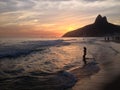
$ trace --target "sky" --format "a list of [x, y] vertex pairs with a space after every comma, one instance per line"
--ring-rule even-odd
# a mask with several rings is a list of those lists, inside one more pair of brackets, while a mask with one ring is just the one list
[[33, 37], [37, 38], [42, 37], [60, 37], [65, 33], [69, 31], [74, 30], [78, 28], [80, 28], [88, 24], [89, 24], [93, 23], [98, 14], [100, 14], [104, 16], [107, 16], [109, 22], [120, 25], [120, 0], [0, 0], [0, 37], [16, 37], [14, 38], [21, 37]]

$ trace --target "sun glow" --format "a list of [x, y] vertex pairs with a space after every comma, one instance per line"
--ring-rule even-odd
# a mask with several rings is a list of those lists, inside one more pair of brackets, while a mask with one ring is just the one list
[[76, 29], [72, 26], [69, 26], [67, 30], [70, 31]]
[[[82, 26], [80, 23], [75, 23], [77, 24], [72, 24], [66, 27], [66, 31], [72, 31]], [[65, 33], [65, 32], [64, 31], [64, 33]]]

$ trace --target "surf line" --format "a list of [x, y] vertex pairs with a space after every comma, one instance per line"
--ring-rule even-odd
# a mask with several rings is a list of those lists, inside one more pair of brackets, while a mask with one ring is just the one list
[[[95, 59], [96, 58], [86, 58], [87, 52], [87, 48], [85, 47], [83, 47], [83, 61], [84, 65], [81, 67], [77, 67], [79, 68], [73, 69], [74, 70], [70, 71], [72, 75], [73, 74], [77, 79], [77, 80], [82, 79], [88, 77], [92, 76], [90, 75], [94, 75], [94, 74], [99, 72], [100, 68], [98, 65], [98, 64]], [[87, 60], [88, 60], [88, 61], [87, 62]]]

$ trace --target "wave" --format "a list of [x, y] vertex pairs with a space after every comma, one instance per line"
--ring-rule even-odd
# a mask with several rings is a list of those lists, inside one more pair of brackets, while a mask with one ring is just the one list
[[71, 71], [71, 73], [75, 76], [76, 76], [77, 79], [82, 79], [88, 77], [89, 77], [94, 74], [98, 72], [99, 72], [100, 68], [97, 64], [99, 64], [95, 62], [97, 61], [91, 61], [89, 62], [81, 68], [78, 68]]
[[[90, 62], [86, 65], [81, 68], [77, 68], [69, 72], [62, 70], [63, 71], [51, 72], [52, 73], [48, 72], [44, 72], [36, 71], [30, 72], [25, 75], [24, 74], [20, 76], [4, 78], [0, 78], [0, 89], [2, 90], [6, 89], [4, 90], [65, 90], [74, 86], [77, 81], [77, 80], [81, 79], [80, 80], [84, 78], [89, 77], [94, 74], [98, 72], [100, 69], [96, 62], [92, 61]], [[18, 70], [20, 71], [6, 72], [7, 73], [19, 73], [23, 70]]]
[[1, 43], [0, 46], [1, 46], [0, 49], [0, 59], [5, 58], [16, 58], [21, 56], [25, 56], [32, 53], [44, 51], [46, 48], [47, 47], [54, 46], [59, 44], [63, 42], [63, 40], [51, 40], [41, 41], [37, 40], [39, 41], [25, 41], [18, 43], [9, 45], [9, 43], [6, 44], [5, 42], [5, 44]]
[[55, 73], [38, 72], [34, 72], [28, 73], [30, 74], [26, 76], [22, 76], [10, 78], [0, 79], [0, 89], [3, 90], [3, 89], [8, 90], [64, 90], [73, 86], [76, 82], [76, 78], [71, 74], [67, 72], [63, 71], [59, 71]]
[[[92, 62], [81, 68], [81, 58], [79, 55], [81, 54], [74, 55], [70, 57], [68, 52], [73, 52], [74, 52], [74, 48], [70, 49], [72, 48], [70, 47], [75, 47], [75, 53], [80, 52], [80, 50], [76, 51], [80, 46], [78, 47], [76, 47], [79, 44], [75, 43], [74, 39], [70, 39], [72, 40], [49, 40], [39, 41], [41, 40], [33, 41], [23, 41], [19, 43], [9, 44], [0, 44], [1, 45], [0, 50], [0, 59], [3, 58], [8, 58], [4, 60], [1, 60], [0, 62], [1, 66], [0, 71], [0, 90], [64, 90], [68, 88], [71, 88], [77, 81], [80, 77], [80, 79], [87, 76], [87, 77], [92, 75], [98, 72], [99, 70], [99, 68], [96, 63]], [[22, 58], [19, 56], [25, 56], [32, 53], [34, 54], [26, 57], [22, 57]], [[75, 44], [73, 46], [70, 42], [74, 43]], [[16, 58], [14, 59], [9, 59], [9, 58]], [[66, 60], [70, 61], [66, 63]], [[64, 50], [67, 51], [65, 54]], [[67, 46], [69, 48], [66, 48], [66, 44]], [[73, 57], [78, 57], [76, 58], [71, 58]], [[40, 52], [41, 54], [37, 53]], [[55, 56], [57, 57], [52, 57]], [[81, 76], [82, 74], [82, 78]]]

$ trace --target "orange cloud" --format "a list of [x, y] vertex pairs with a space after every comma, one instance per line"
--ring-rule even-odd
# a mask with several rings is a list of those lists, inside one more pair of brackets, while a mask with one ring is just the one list
[[37, 38], [42, 37], [55, 37], [60, 36], [58, 32], [54, 32], [46, 30], [37, 29], [36, 27], [30, 26], [7, 26], [3, 27], [0, 27], [0, 37], [39, 37]]

